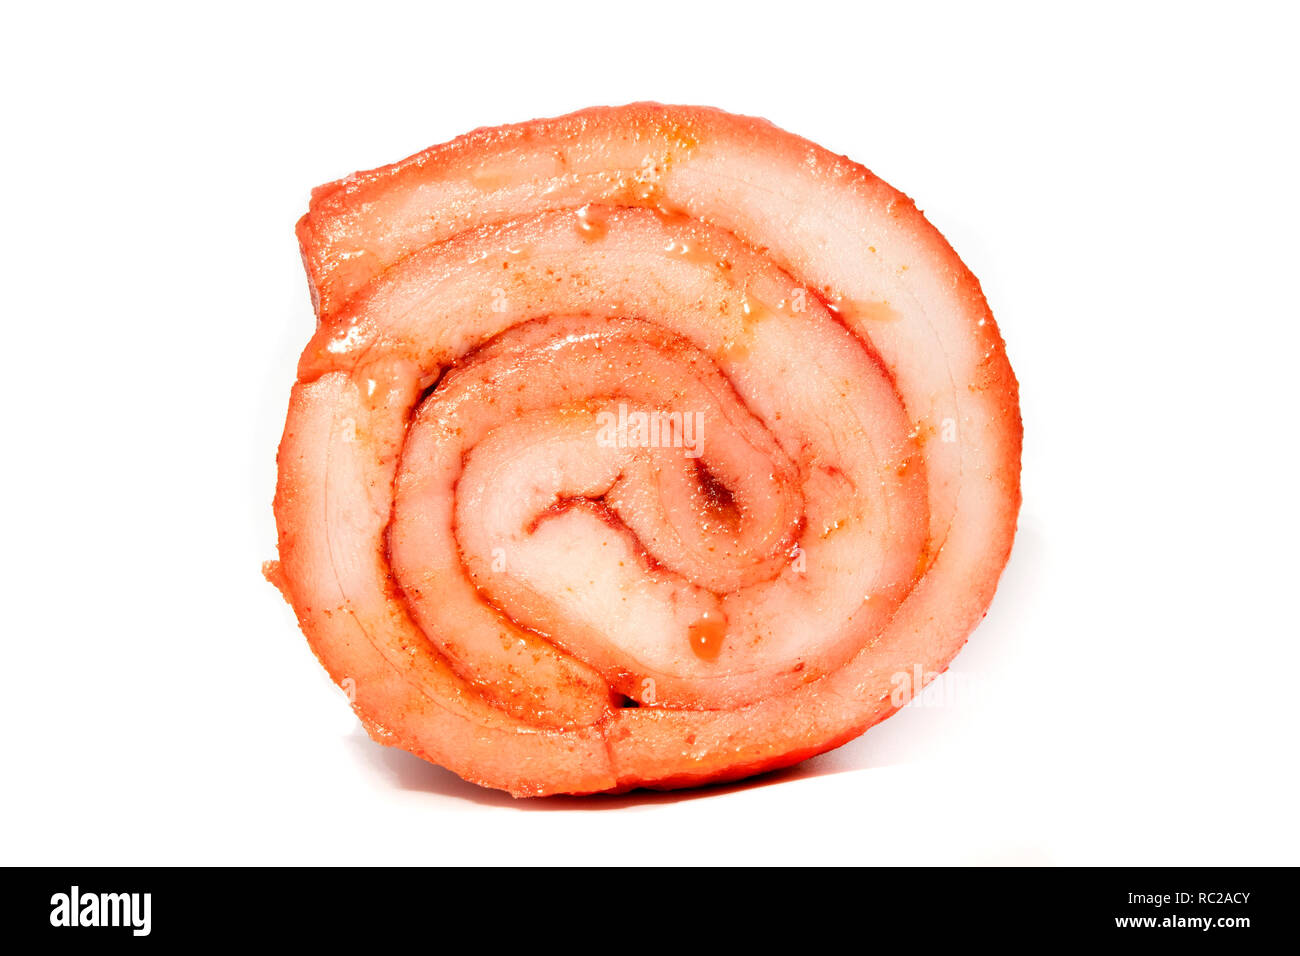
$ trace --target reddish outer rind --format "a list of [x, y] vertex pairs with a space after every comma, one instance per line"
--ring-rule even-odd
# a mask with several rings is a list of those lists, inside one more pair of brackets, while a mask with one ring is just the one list
[[[283, 569], [280, 581], [316, 654], [337, 682], [349, 675], [358, 681], [355, 708], [374, 738], [449, 767], [466, 779], [521, 795], [626, 790], [638, 786], [677, 787], [738, 778], [789, 765], [844, 743], [897, 709], [888, 697], [889, 676], [920, 662], [927, 673], [944, 671], [988, 607], [1011, 548], [1019, 504], [1020, 425], [1017, 384], [977, 280], [911, 201], [862, 167], [760, 121], [706, 109], [641, 105], [593, 109], [562, 118], [478, 131], [389, 166], [318, 188], [297, 230], [320, 322], [327, 322], [365, 285], [428, 240], [417, 232], [384, 235], [381, 249], [353, 258], [364, 238], [370, 207], [387, 197], [464, 169], [519, 141], [574, 143], [591, 134], [637, 128], [746, 144], [802, 161], [862, 201], [885, 207], [923, 252], [931, 270], [947, 279], [979, 342], [988, 349], [979, 386], [988, 416], [997, 422], [990, 471], [982, 477], [998, 487], [998, 513], [987, 531], [983, 561], [961, 594], [928, 594], [931, 576], [923, 576], [886, 638], [866, 648], [842, 670], [787, 695], [731, 712], [616, 710], [593, 726], [555, 733], [504, 725], [488, 716], [478, 725], [473, 691], [447, 671], [448, 697], [460, 706], [414, 697], [382, 655], [353, 641], [342, 647], [323, 644], [308, 608], [297, 600], [293, 573], [294, 527], [321, 517], [293, 507], [294, 470], [322, 466], [326, 440], [300, 442], [294, 434], [294, 408], [312, 384], [296, 386], [280, 460], [281, 477], [276, 504]], [[941, 632], [928, 657], [918, 662], [908, 648], [927, 634], [927, 628]], [[943, 558], [941, 542], [930, 567]], [[942, 608], [942, 622], [929, 611]], [[395, 699], [406, 703], [394, 713]]]

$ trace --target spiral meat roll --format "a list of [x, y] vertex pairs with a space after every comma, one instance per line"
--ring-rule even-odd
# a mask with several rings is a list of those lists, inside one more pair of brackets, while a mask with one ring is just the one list
[[517, 796], [677, 787], [736, 778], [790, 764], [843, 743], [890, 714], [950, 662], [987, 609], [1012, 543], [1019, 500], [1020, 424], [1015, 377], [976, 279], [908, 199], [860, 166], [763, 122], [708, 109], [638, 104], [476, 132], [403, 161], [318, 188], [297, 229], [319, 323], [300, 360], [279, 455], [275, 509], [280, 557], [266, 571], [289, 600], [313, 649], [373, 737]]

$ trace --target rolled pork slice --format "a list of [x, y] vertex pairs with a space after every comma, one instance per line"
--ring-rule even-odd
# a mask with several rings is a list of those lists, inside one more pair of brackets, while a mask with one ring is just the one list
[[292, 605], [309, 643], [373, 737], [516, 796], [692, 786], [783, 767], [846, 742], [893, 712], [950, 662], [987, 609], [1012, 544], [1019, 501], [1020, 423], [1016, 382], [977, 280], [908, 199], [860, 166], [763, 122], [709, 109], [639, 104], [475, 132], [397, 163], [317, 189], [297, 229], [319, 325], [302, 355], [278, 459], [279, 558], [266, 571]]

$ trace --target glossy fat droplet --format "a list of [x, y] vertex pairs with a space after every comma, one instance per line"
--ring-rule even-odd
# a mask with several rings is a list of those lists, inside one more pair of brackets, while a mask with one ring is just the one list
[[604, 209], [587, 204], [579, 208], [576, 212], [576, 224], [580, 235], [589, 240], [598, 240], [604, 237], [607, 231], [607, 214]]
[[703, 660], [710, 661], [716, 660], [720, 654], [727, 629], [727, 619], [721, 611], [705, 611], [689, 628], [689, 637], [691, 648], [695, 655]]

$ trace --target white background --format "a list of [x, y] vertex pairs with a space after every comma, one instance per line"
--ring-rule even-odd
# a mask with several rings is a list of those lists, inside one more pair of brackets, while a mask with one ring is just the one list
[[[4, 576], [2, 863], [308, 863], [1300, 863], [1296, 823], [1297, 336], [1297, 23], [1284, 6], [1081, 5], [1071, 14], [1026, 7], [692, 3], [328, 5], [215, 4], [207, 14], [173, 8], [10, 8], [0, 42], [3, 79]], [[314, 325], [292, 228], [314, 185], [395, 159], [473, 128], [640, 99], [709, 104], [764, 117], [858, 160], [915, 198], [982, 280], [1023, 387], [1025, 499], [1015, 551], [990, 614], [947, 675], [916, 705], [833, 753], [749, 784], [700, 792], [519, 803], [367, 740], [259, 567], [274, 554], [274, 457], [296, 360]]]

